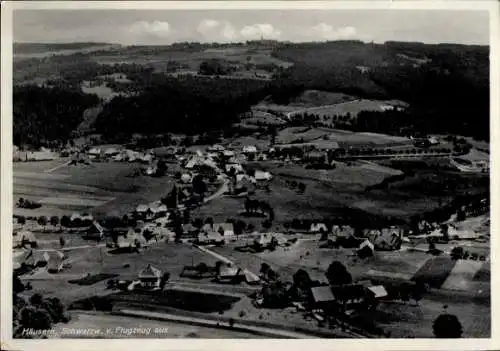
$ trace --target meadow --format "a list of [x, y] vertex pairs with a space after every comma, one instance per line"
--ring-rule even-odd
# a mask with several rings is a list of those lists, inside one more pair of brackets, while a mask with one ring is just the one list
[[[14, 208], [14, 213], [27, 216], [36, 216], [69, 215], [73, 212], [89, 212], [98, 217], [109, 215], [122, 215], [134, 209], [137, 205], [158, 200], [171, 190], [174, 180], [168, 176], [157, 178], [143, 176], [131, 177], [132, 171], [140, 166], [134, 164], [111, 162], [93, 163], [89, 165], [82, 164], [58, 168], [51, 172], [46, 172], [58, 164], [52, 162], [14, 163], [14, 203], [21, 197], [40, 202], [42, 207], [35, 209], [26, 209]], [[59, 164], [63, 163], [67, 160], [60, 160]]]

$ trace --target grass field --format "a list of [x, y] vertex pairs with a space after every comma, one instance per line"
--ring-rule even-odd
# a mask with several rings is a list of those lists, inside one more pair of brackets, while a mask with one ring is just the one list
[[319, 142], [326, 138], [329, 141], [334, 141], [338, 143], [340, 147], [344, 148], [353, 147], [378, 147], [400, 145], [408, 145], [413, 144], [411, 140], [407, 138], [374, 133], [359, 133], [336, 129], [320, 128], [290, 127], [280, 131], [277, 137], [277, 144], [287, 144], [300, 141], [304, 142], [319, 141]]
[[[110, 214], [122, 215], [133, 209], [139, 204], [158, 200], [169, 191], [173, 183], [173, 179], [167, 176], [160, 178], [141, 176], [133, 178], [128, 176], [138, 166], [125, 163], [95, 163], [89, 166], [82, 165], [62, 167], [50, 173], [45, 172], [58, 164], [51, 162], [31, 163], [14, 163], [14, 203], [21, 197], [37, 201], [44, 205], [40, 208], [32, 210], [14, 208], [15, 213], [32, 216], [69, 214], [74, 211], [87, 211], [99, 216]], [[59, 160], [59, 164], [64, 162]]]

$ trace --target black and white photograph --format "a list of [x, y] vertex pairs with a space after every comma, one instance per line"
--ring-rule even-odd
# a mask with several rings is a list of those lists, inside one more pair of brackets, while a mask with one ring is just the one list
[[13, 175], [2, 182], [2, 282], [13, 281], [2, 289], [2, 322], [8, 320], [8, 346], [24, 340], [81, 339], [352, 339], [493, 339], [491, 218], [493, 127], [491, 106], [493, 22], [491, 2], [459, 2], [470, 6], [425, 7], [426, 1], [404, 8], [395, 4], [386, 7], [310, 6], [299, 1], [273, 6], [228, 1], [227, 5], [192, 2], [192, 6], [159, 1], [145, 8], [128, 1], [98, 5], [81, 1], [61, 7], [21, 1], [19, 7], [9, 1], [11, 28], [7, 53], [2, 42], [2, 72], [9, 67], [7, 106], [2, 108], [2, 174]]

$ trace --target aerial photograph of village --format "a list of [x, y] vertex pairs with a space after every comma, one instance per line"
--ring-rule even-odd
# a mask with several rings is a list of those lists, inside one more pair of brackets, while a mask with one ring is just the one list
[[475, 11], [229, 10], [16, 10], [13, 17], [13, 210], [12, 257], [13, 281], [12, 331], [14, 339], [129, 338], [218, 338], [222, 339], [307, 338], [491, 338], [490, 269], [490, 58], [488, 12]]

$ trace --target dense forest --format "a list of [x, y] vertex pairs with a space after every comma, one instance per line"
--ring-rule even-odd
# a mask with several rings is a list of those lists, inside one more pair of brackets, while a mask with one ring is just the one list
[[[489, 48], [485, 46], [471, 46], [448, 44], [430, 45], [419, 43], [388, 42], [384, 44], [367, 44], [357, 41], [344, 41], [340, 42], [314, 43], [284, 45], [274, 51], [273, 56], [295, 63], [281, 78], [282, 84], [300, 85], [307, 89], [315, 89], [346, 93], [369, 98], [398, 99], [408, 102], [411, 108], [405, 116], [404, 122], [392, 120], [400, 127], [409, 127], [425, 132], [462, 134], [485, 140], [489, 139]], [[384, 120], [380, 122], [386, 124], [388, 115], [384, 114]], [[294, 96], [297, 91], [292, 89], [289, 95]], [[369, 130], [367, 125], [362, 130]]]
[[52, 88], [52, 89], [33, 86], [23, 86], [21, 87], [14, 87], [13, 98], [14, 102], [13, 107], [13, 140], [15, 145], [30, 144], [34, 146], [39, 146], [45, 141], [59, 141], [66, 142], [70, 137], [72, 132], [82, 120], [84, 111], [88, 108], [95, 106], [99, 103], [98, 97], [94, 95], [84, 94], [77, 91], [71, 91], [66, 89]]
[[240, 114], [249, 111], [250, 107], [264, 98], [269, 91], [266, 83], [253, 80], [233, 80], [186, 77], [182, 79], [169, 78], [159, 75], [153, 75], [149, 81], [149, 86], [141, 93], [135, 96], [127, 97], [116, 97], [106, 105], [97, 118], [95, 125], [97, 132], [101, 133], [106, 137], [110, 137], [115, 134], [152, 133], [178, 132], [188, 134], [200, 133], [208, 130], [221, 129], [237, 121]]

